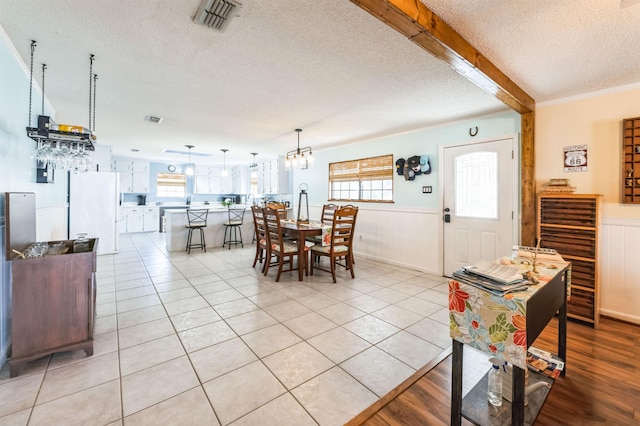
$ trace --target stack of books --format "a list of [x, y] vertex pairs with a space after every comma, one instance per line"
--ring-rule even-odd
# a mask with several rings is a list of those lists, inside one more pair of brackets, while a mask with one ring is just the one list
[[452, 277], [464, 282], [481, 288], [494, 294], [501, 296], [508, 293], [527, 289], [530, 282], [524, 279], [519, 267], [481, 261], [471, 266], [466, 266], [457, 271], [453, 272]]
[[550, 179], [549, 181], [543, 184], [540, 192], [551, 192], [568, 193], [572, 193], [576, 191], [576, 187], [570, 185], [569, 179]]
[[549, 352], [541, 350], [532, 346], [528, 348], [526, 360], [528, 369], [555, 379], [555, 378], [559, 377], [564, 367], [564, 361]]

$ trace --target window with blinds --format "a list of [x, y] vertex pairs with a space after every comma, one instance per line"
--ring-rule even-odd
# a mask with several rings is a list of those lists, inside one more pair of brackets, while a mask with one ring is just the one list
[[329, 163], [329, 200], [334, 201], [354, 201], [393, 202], [393, 155], [380, 156], [334, 163]]
[[157, 173], [157, 197], [184, 197], [186, 194], [186, 174], [162, 173]]

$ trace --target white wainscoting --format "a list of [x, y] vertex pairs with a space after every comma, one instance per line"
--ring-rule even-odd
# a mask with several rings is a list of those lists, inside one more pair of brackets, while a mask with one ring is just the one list
[[600, 239], [600, 288], [601, 292], [600, 309], [600, 314], [639, 324], [640, 324], [640, 220], [627, 219], [603, 218]]
[[[371, 207], [361, 204], [358, 211], [353, 249], [356, 255], [370, 259], [379, 260], [436, 275], [442, 275], [442, 246], [440, 230], [441, 212], [437, 209], [402, 209], [379, 207]], [[310, 218], [320, 218], [322, 206], [310, 206]], [[357, 265], [355, 270], [357, 275]]]

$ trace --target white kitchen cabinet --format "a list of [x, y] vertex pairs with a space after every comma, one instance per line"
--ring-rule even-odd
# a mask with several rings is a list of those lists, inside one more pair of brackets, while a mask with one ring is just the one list
[[149, 172], [149, 162], [147, 161], [132, 160], [128, 159], [114, 159], [113, 163], [112, 170], [120, 173], [120, 192], [125, 193], [149, 193], [149, 183], [150, 179]]
[[128, 233], [137, 232], [143, 232], [143, 222], [144, 214], [142, 206], [138, 207], [126, 207], [126, 231], [124, 231]]
[[159, 228], [159, 208], [156, 206], [143, 206], [143, 232], [157, 231]]
[[222, 169], [219, 167], [210, 167], [200, 166], [196, 168], [194, 193], [199, 194], [228, 194], [233, 192], [233, 177], [231, 176], [222, 177], [221, 174]]
[[249, 170], [247, 166], [238, 166], [233, 168], [233, 174], [232, 172], [233, 180], [233, 184], [232, 193], [239, 194], [246, 194], [250, 193], [250, 180], [249, 178], [250, 174]]
[[284, 165], [284, 157], [280, 157], [274, 159], [264, 160], [258, 164], [258, 192], [264, 194], [287, 194], [290, 192], [289, 187], [289, 174]]
[[149, 193], [149, 171], [143, 172], [134, 172], [131, 174], [132, 180], [131, 188], [131, 192], [136, 193]]
[[220, 185], [220, 193], [223, 194], [229, 194], [233, 193], [233, 177], [231, 176], [227, 176], [225, 177], [221, 177], [220, 180], [221, 184]]
[[159, 226], [159, 208], [156, 206], [121, 206], [120, 211], [120, 223], [119, 232], [123, 233], [144, 232], [157, 231]]

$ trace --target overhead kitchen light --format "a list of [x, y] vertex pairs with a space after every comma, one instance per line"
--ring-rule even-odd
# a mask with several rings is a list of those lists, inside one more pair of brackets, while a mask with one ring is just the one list
[[300, 148], [300, 133], [303, 129], [295, 129], [298, 135], [297, 140], [297, 149], [288, 152], [285, 159], [285, 165], [286, 169], [294, 168], [298, 166], [303, 169], [305, 169], [313, 164], [314, 159], [311, 147]]
[[223, 169], [221, 173], [221, 176], [225, 177], [228, 176], [228, 172], [226, 169], [226, 152], [229, 150], [227, 149], [221, 149], [221, 150], [223, 153]]
[[194, 169], [192, 164], [191, 163], [191, 149], [195, 146], [191, 145], [185, 145], [185, 147], [187, 147], [189, 151], [189, 156], [187, 168], [186, 167], [185, 174], [188, 175], [194, 175]]

